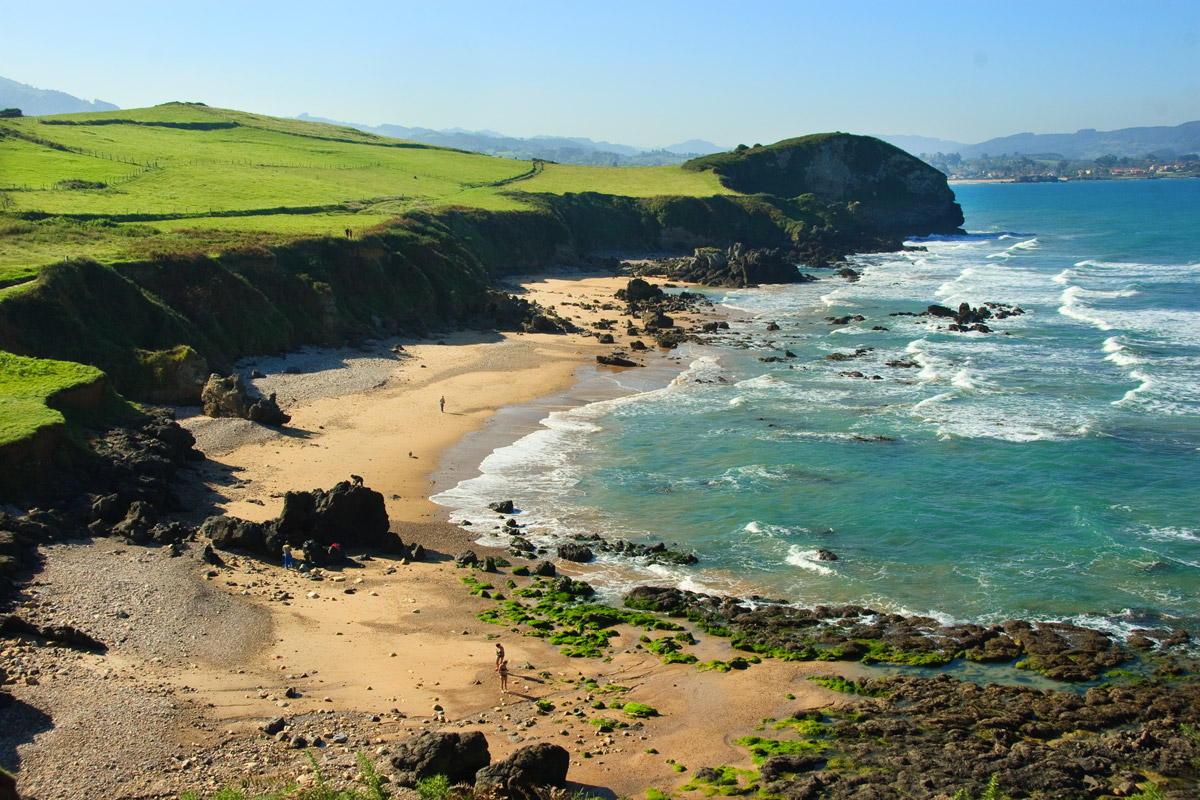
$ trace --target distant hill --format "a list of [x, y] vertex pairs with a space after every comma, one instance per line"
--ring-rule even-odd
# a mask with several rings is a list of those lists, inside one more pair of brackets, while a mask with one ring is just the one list
[[709, 155], [715, 153], [723, 152], [731, 148], [722, 147], [706, 140], [691, 139], [684, 142], [667, 146], [661, 149], [674, 153], [681, 154]]
[[118, 106], [98, 100], [87, 101], [59, 91], [41, 89], [5, 78], [0, 77], [0, 108], [19, 108], [25, 116], [36, 116], [66, 113], [104, 111], [118, 110]]
[[460, 129], [437, 130], [389, 124], [372, 126], [317, 117], [302, 113], [296, 119], [346, 126], [370, 133], [484, 154], [526, 160], [538, 159], [565, 164], [604, 166], [656, 166], [680, 164], [690, 158], [722, 151], [720, 147], [709, 142], [694, 140], [660, 149], [652, 149], [575, 137], [537, 136], [529, 138], [508, 137], [493, 131], [467, 131]]
[[978, 157], [984, 154], [997, 155], [1005, 153], [1030, 155], [1043, 154], [1058, 154], [1065, 158], [1080, 159], [1094, 159], [1107, 154], [1119, 157], [1134, 157], [1153, 152], [1164, 156], [1200, 152], [1200, 120], [1175, 126], [1137, 127], [1105, 132], [1087, 129], [1071, 134], [1042, 134], [1024, 133], [992, 139], [978, 144], [968, 146], [958, 151], [965, 158]]
[[1200, 152], [1200, 120], [1173, 126], [1137, 127], [1104, 132], [1087, 129], [1068, 134], [1045, 134], [1023, 133], [990, 139], [975, 145], [927, 137], [899, 135], [882, 135], [878, 137], [913, 154], [957, 153], [964, 158], [1021, 154], [1030, 156], [1052, 154], [1069, 159], [1094, 159], [1104, 155], [1120, 157], [1139, 157], [1151, 153], [1168, 156]]

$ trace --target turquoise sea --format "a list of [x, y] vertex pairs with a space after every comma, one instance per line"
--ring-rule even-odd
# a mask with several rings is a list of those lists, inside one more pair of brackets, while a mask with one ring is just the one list
[[[693, 568], [642, 567], [601, 559], [590, 579], [613, 594], [637, 582], [783, 598], [802, 605], [846, 602], [952, 620], [1067, 619], [1109, 629], [1165, 625], [1200, 632], [1200, 180], [964, 185], [955, 187], [969, 234], [909, 242], [926, 250], [854, 257], [857, 283], [821, 271], [816, 283], [708, 293], [734, 315], [728, 336], [682, 349], [676, 375], [627, 374], [623, 394], [548, 413], [537, 429], [487, 455], [480, 473], [433, 498], [494, 543], [486, 502], [512, 497], [532, 539], [548, 544], [578, 532], [645, 542], [661, 540], [696, 552], [702, 562]], [[933, 318], [889, 315], [992, 301], [1020, 306], [1026, 313], [993, 323], [994, 333], [950, 333]], [[865, 320], [835, 327], [825, 318], [860, 314]], [[854, 360], [828, 361], [826, 354], [868, 350]], [[797, 356], [781, 364], [759, 361], [787, 350]], [[836, 553], [837, 561], [817, 560], [819, 547]]]

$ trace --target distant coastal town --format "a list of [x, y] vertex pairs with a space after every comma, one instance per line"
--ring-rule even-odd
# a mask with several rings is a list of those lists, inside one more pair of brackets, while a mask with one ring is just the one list
[[1056, 154], [1029, 155], [1019, 154], [963, 158], [957, 153], [939, 153], [921, 153], [922, 159], [944, 173], [953, 181], [994, 181], [1031, 183], [1091, 180], [1168, 178], [1200, 176], [1200, 155], [1192, 153], [1167, 157], [1153, 153], [1140, 157], [1120, 157], [1106, 155], [1093, 159], [1066, 159]]

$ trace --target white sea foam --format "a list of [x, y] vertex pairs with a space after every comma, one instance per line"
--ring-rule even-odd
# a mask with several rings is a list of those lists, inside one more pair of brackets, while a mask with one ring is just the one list
[[1062, 315], [1094, 326], [1103, 331], [1112, 330], [1114, 326], [1098, 315], [1096, 311], [1085, 304], [1080, 299], [1085, 290], [1078, 286], [1071, 286], [1064, 290], [1061, 296], [1061, 304], [1058, 311]]
[[819, 558], [817, 550], [813, 549], [806, 549], [799, 545], [791, 545], [784, 563], [811, 571], [821, 575], [828, 576], [836, 574], [835, 570], [827, 566], [828, 562], [822, 562]]

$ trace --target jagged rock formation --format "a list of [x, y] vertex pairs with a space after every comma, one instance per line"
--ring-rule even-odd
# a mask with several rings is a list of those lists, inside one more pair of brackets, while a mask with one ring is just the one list
[[668, 279], [705, 285], [739, 288], [768, 284], [785, 284], [809, 282], [815, 280], [813, 276], [800, 272], [796, 265], [807, 257], [784, 248], [757, 249], [749, 248], [742, 243], [737, 243], [724, 250], [713, 248], [697, 248], [692, 257], [674, 258], [642, 265], [639, 270], [642, 274], [660, 275]]
[[290, 421], [291, 417], [279, 408], [274, 392], [267, 398], [260, 397], [252, 398], [240, 375], [233, 374], [223, 378], [214, 373], [209, 378], [202, 390], [201, 397], [204, 413], [211, 417], [237, 417], [265, 425], [279, 427]]
[[282, 512], [275, 520], [259, 523], [228, 516], [212, 516], [205, 521], [199, 530], [200, 534], [209, 538], [218, 549], [236, 549], [271, 558], [278, 558], [285, 543], [297, 548], [310, 541], [327, 550], [332, 545], [367, 547], [397, 553], [404, 547], [400, 537], [390, 532], [383, 495], [355, 481], [342, 481], [327, 491], [318, 488], [308, 492], [286, 492]]

